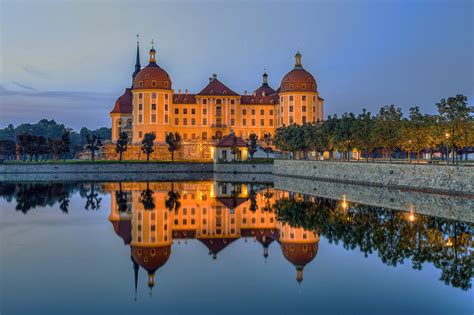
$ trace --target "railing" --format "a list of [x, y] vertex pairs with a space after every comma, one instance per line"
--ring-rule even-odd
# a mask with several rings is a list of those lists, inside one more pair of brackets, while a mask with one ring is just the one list
[[225, 128], [227, 127], [226, 124], [211, 124], [211, 127], [214, 128]]

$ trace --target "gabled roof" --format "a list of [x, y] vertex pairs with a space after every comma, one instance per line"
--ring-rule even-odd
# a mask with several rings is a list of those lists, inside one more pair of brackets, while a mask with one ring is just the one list
[[172, 102], [175, 104], [196, 104], [196, 101], [195, 94], [188, 94], [184, 93], [186, 94], [173, 94], [173, 97]]
[[239, 96], [239, 94], [238, 94], [229, 88], [221, 82], [215, 77], [211, 78], [210, 77], [210, 81], [206, 87], [200, 92], [196, 95], [203, 95], [208, 96], [208, 95], [229, 96]]
[[234, 136], [236, 135], [232, 133], [226, 136], [215, 145], [215, 147], [246, 147], [247, 145], [247, 143], [240, 138], [236, 136]]

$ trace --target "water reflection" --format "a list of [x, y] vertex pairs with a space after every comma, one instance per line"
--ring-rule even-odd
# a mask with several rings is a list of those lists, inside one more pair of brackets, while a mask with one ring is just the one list
[[148, 274], [148, 287], [154, 288], [156, 271], [167, 263], [172, 252], [173, 242], [185, 242], [193, 238], [206, 246], [211, 259], [218, 259], [219, 254], [239, 238], [253, 239], [261, 244], [264, 258], [268, 257], [268, 248], [273, 243], [278, 243], [283, 257], [295, 266], [295, 277], [298, 284], [304, 280], [304, 267], [316, 258], [320, 237], [337, 244], [341, 243], [346, 250], [360, 250], [366, 257], [376, 253], [384, 264], [396, 266], [410, 260], [414, 269], [422, 269], [425, 263], [430, 263], [440, 270], [440, 280], [449, 285], [466, 290], [470, 289], [473, 275], [473, 241], [474, 227], [470, 223], [417, 214], [414, 208], [405, 212], [348, 202], [343, 195], [340, 200], [335, 200], [286, 192], [273, 189], [270, 184], [253, 184], [204, 181], [200, 182], [148, 182], [21, 184], [0, 184], [0, 195], [9, 202], [16, 201], [16, 210], [26, 214], [32, 209], [58, 204], [63, 213], [69, 213], [69, 200], [77, 192], [85, 200], [84, 209], [89, 210], [101, 209], [102, 194], [110, 194], [110, 220], [116, 233], [130, 249], [135, 277], [135, 291], [138, 285], [138, 275], [140, 268]]

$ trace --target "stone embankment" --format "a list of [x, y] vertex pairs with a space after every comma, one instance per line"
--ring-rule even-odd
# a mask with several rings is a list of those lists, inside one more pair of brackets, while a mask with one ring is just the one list
[[441, 193], [474, 197], [474, 167], [441, 165], [415, 164], [360, 163], [354, 162], [316, 161], [294, 160], [275, 160], [273, 171], [274, 175], [297, 179], [295, 178], [308, 179], [322, 181], [337, 182], [380, 187], [389, 187], [401, 189], [417, 190], [422, 192]]

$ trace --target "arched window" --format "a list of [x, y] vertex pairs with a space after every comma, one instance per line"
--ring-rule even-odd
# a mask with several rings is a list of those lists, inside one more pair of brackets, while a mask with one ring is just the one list
[[147, 80], [149, 78], [149, 74], [146, 74], [145, 77]]
[[168, 81], [164, 81], [164, 87], [167, 88], [168, 88], [168, 83], [169, 85]]
[[152, 87], [156, 87], [156, 82], [154, 79], [152, 82]]
[[139, 81], [139, 87], [143, 87], [143, 81]]

